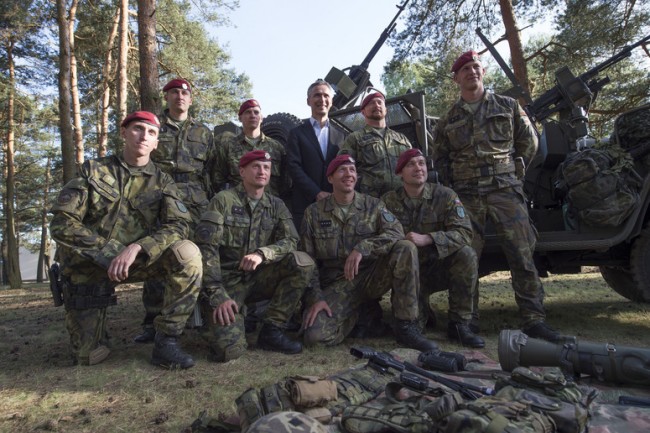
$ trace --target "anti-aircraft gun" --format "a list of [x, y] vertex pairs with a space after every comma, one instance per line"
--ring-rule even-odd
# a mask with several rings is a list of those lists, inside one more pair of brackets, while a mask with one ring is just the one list
[[[650, 200], [650, 103], [620, 115], [615, 122], [614, 133], [606, 147], [620, 156], [620, 161], [626, 160], [630, 169], [625, 172], [626, 179], [635, 184], [630, 190], [638, 198], [622, 221], [614, 225], [601, 225], [579, 218], [571, 210], [564, 178], [567, 174], [569, 160], [574, 160], [589, 152], [599, 152], [595, 148], [596, 140], [589, 135], [588, 112], [600, 90], [610, 82], [610, 78], [602, 75], [605, 70], [631, 55], [633, 49], [650, 43], [650, 36], [625, 47], [613, 56], [578, 76], [565, 66], [555, 72], [556, 85], [535, 99], [525, 93], [491, 42], [477, 28], [477, 33], [514, 86], [507, 94], [524, 100], [523, 107], [531, 120], [540, 124], [542, 129], [539, 141], [539, 150], [527, 168], [524, 180], [524, 187], [529, 204], [529, 214], [539, 234], [535, 252], [536, 264], [540, 274], [579, 272], [582, 266], [598, 266], [606, 282], [618, 293], [631, 300], [650, 302]], [[481, 274], [509, 269], [494, 235], [488, 233], [481, 261]], [[613, 166], [594, 169], [612, 175], [616, 170]], [[583, 181], [597, 182], [591, 178]]]

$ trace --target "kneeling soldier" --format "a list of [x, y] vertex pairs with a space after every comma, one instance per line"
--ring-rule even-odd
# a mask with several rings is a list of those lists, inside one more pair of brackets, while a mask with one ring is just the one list
[[200, 303], [205, 322], [208, 326], [207, 337], [215, 361], [224, 362], [237, 358], [243, 354], [246, 348], [244, 320], [245, 314], [244, 305], [271, 299], [258, 336], [257, 346], [263, 349], [290, 354], [301, 353], [302, 344], [287, 337], [284, 331], [285, 325], [297, 306], [313, 272], [314, 263], [306, 253], [296, 251], [298, 236], [288, 209], [282, 200], [264, 191], [271, 177], [271, 155], [263, 150], [254, 150], [243, 155], [238, 163], [242, 183], [231, 189], [219, 192], [211, 201], [196, 230], [195, 238], [202, 252], [205, 272]]
[[333, 187], [332, 195], [311, 205], [306, 209], [301, 230], [301, 245], [317, 262], [318, 275], [312, 283], [312, 289], [306, 294], [307, 310], [303, 321], [305, 344], [310, 345], [334, 345], [340, 343], [349, 335], [359, 318], [359, 307], [365, 303], [379, 299], [390, 290], [396, 337], [398, 344], [424, 352], [437, 349], [437, 344], [422, 335], [417, 323], [418, 310], [419, 273], [417, 249], [413, 243], [405, 240], [401, 224], [379, 199], [355, 191], [357, 176], [354, 158], [344, 154], [336, 157], [329, 165], [326, 174]]
[[141, 111], [128, 115], [121, 124], [121, 135], [125, 143], [123, 154], [86, 161], [81, 167], [81, 176], [65, 184], [52, 211], [54, 215], [51, 225], [52, 238], [58, 243], [57, 258], [61, 264], [67, 329], [70, 335], [74, 362], [84, 365], [93, 365], [102, 361], [109, 355], [105, 308], [116, 303], [115, 288], [118, 284], [142, 281], [155, 276], [165, 283], [164, 307], [154, 322], [156, 333], [151, 363], [169, 368], [194, 366], [194, 360], [178, 346], [177, 340], [196, 302], [202, 276], [202, 266], [200, 252], [196, 245], [187, 239], [190, 216], [171, 177], [160, 170], [148, 157], [156, 147], [160, 124], [155, 114]]
[[455, 192], [447, 187], [426, 182], [428, 174], [425, 157], [419, 149], [411, 149], [401, 153], [394, 172], [402, 178], [403, 186], [394, 191], [387, 192], [382, 198], [388, 208], [401, 222], [406, 233], [406, 239], [414, 243], [418, 248], [420, 268], [420, 310], [422, 324], [426, 321], [426, 313], [429, 309], [429, 296], [436, 291], [448, 290], [449, 307], [448, 314], [449, 319], [447, 332], [450, 339], [459, 341], [462, 345], [475, 348], [484, 347], [484, 341], [471, 331], [473, 293], [478, 275], [478, 262], [476, 254], [471, 245], [473, 234], [470, 220]]

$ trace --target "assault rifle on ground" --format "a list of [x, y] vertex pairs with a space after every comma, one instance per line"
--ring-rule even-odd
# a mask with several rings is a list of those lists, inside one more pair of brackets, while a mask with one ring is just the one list
[[368, 359], [368, 366], [383, 373], [387, 373], [392, 368], [400, 372], [407, 371], [438, 383], [460, 393], [466, 398], [474, 401], [484, 395], [494, 395], [495, 391], [493, 388], [485, 387], [462, 382], [438, 375], [408, 362], [402, 362], [396, 359], [387, 352], [378, 352], [371, 348], [357, 346], [350, 349], [351, 354], [360, 359]]

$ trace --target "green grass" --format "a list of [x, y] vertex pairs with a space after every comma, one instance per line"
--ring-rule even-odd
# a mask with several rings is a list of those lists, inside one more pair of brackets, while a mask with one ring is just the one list
[[[148, 364], [152, 345], [132, 344], [132, 339], [139, 331], [143, 313], [139, 286], [119, 287], [119, 305], [109, 309], [108, 325], [113, 344], [112, 353], [104, 363], [91, 367], [73, 367], [68, 352], [68, 337], [63, 324], [64, 309], [52, 307], [48, 288], [28, 286], [20, 290], [0, 291], [0, 378], [0, 432], [26, 432], [43, 431], [109, 433], [118, 432], [184, 432], [201, 411], [206, 410], [213, 416], [228, 416], [235, 412], [234, 399], [247, 388], [265, 386], [291, 375], [329, 375], [360, 363], [348, 353], [350, 346], [362, 343], [385, 351], [395, 348], [394, 339], [350, 340], [335, 348], [306, 350], [294, 357], [251, 349], [244, 357], [226, 364], [211, 363], [207, 359], [207, 350], [197, 331], [189, 330], [181, 343], [197, 360], [196, 367], [183, 371], [166, 371]], [[614, 342], [620, 345], [650, 347], [649, 305], [630, 302], [608, 288], [598, 273], [591, 269], [581, 274], [554, 276], [544, 279], [548, 322], [563, 333], [575, 335], [581, 340]], [[518, 328], [518, 315], [508, 273], [498, 273], [482, 278], [480, 303], [482, 335], [486, 340], [485, 353], [494, 360], [497, 356], [497, 338], [501, 328]], [[438, 313], [438, 329], [427, 334], [447, 350], [463, 349], [447, 341], [445, 335], [447, 293], [436, 293], [431, 301]]]

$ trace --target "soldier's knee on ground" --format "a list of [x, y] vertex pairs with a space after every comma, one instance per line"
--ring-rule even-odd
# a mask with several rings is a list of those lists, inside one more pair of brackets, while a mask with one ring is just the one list
[[244, 355], [247, 349], [247, 345], [245, 340], [241, 340], [224, 347], [218, 347], [218, 345], [213, 345], [209, 348], [211, 352], [208, 358], [210, 361], [217, 362], [227, 362], [239, 358]]

